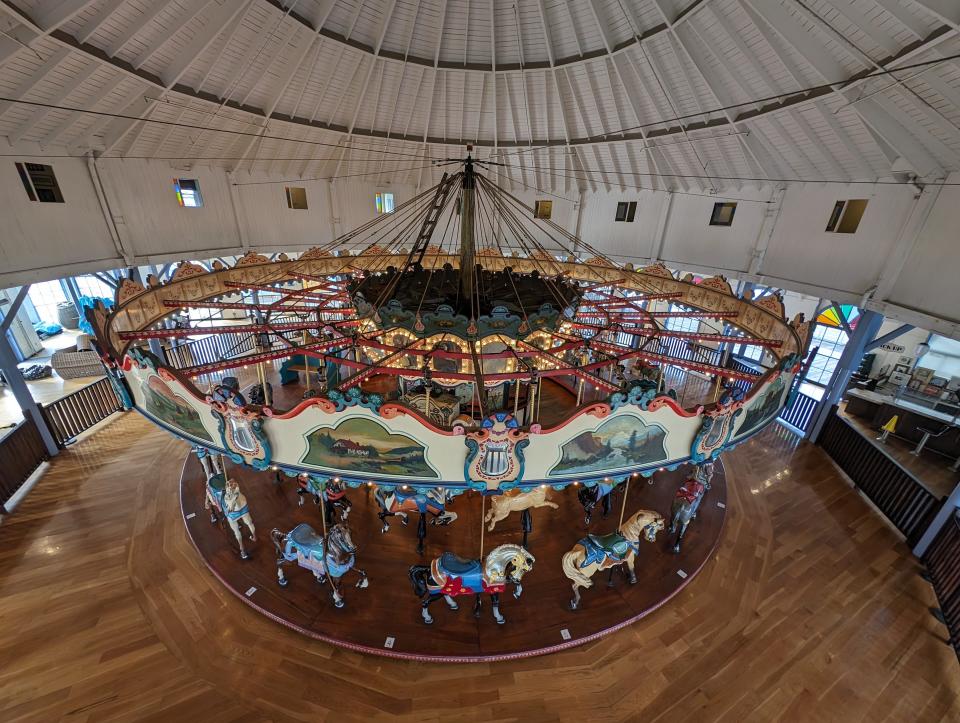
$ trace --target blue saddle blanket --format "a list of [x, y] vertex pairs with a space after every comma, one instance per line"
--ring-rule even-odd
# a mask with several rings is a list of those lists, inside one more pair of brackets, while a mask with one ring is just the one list
[[607, 556], [617, 562], [623, 561], [631, 550], [636, 554], [639, 549], [639, 544], [628, 540], [618, 533], [613, 533], [606, 535], [589, 535], [578, 542], [585, 548], [585, 558], [580, 567], [584, 568], [591, 564], [600, 564]]

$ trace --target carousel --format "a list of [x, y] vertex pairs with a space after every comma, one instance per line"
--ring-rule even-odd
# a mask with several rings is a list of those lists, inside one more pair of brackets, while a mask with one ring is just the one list
[[[167, 283], [123, 281], [111, 311], [100, 305], [88, 312], [113, 384], [129, 406], [192, 447], [183, 462], [180, 495], [186, 530], [209, 569], [246, 604], [298, 632], [355, 650], [404, 658], [453, 661], [493, 660], [545, 653], [577, 645], [627, 625], [661, 606], [693, 580], [720, 542], [727, 499], [722, 453], [775, 421], [800, 378], [810, 329], [800, 316], [788, 322], [778, 295], [737, 297], [724, 277], [677, 277], [661, 263], [643, 268], [617, 264], [495, 183], [497, 166], [467, 157], [452, 164], [437, 185], [343, 236], [294, 258], [248, 253], [233, 264], [182, 262]], [[730, 355], [738, 344], [754, 350], [755, 363]]]

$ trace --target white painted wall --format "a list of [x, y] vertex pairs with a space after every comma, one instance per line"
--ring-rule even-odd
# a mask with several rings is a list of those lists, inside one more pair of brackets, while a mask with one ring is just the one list
[[[528, 206], [538, 198], [553, 201], [553, 221], [572, 233], [579, 224], [581, 237], [615, 260], [644, 264], [655, 258], [675, 268], [753, 281], [845, 303], [862, 303], [887, 315], [953, 338], [960, 338], [960, 288], [955, 279], [960, 262], [960, 188], [928, 189], [917, 202], [912, 186], [866, 185], [806, 185], [790, 186], [782, 195], [766, 188], [743, 188], [730, 193], [740, 199], [732, 227], [713, 227], [708, 224], [713, 205], [720, 197], [652, 191], [586, 193], [582, 197], [572, 190], [561, 198], [528, 190], [515, 193]], [[223, 169], [198, 166], [187, 172], [160, 161], [99, 160], [98, 167], [122, 251], [117, 251], [85, 159], [53, 159], [66, 204], [29, 203], [10, 158], [0, 166], [0, 287], [106, 268], [237, 254], [251, 249], [269, 252], [306, 250], [367, 221], [372, 216], [374, 192], [391, 191], [399, 204], [415, 195], [416, 188], [402, 184], [376, 185], [376, 177], [329, 181], [287, 181], [307, 188], [308, 211], [286, 208], [283, 178], [240, 174], [231, 178]], [[867, 210], [856, 234], [825, 233], [824, 229], [836, 199], [869, 198]], [[205, 203], [202, 209], [179, 208], [172, 190], [173, 177], [198, 178]], [[617, 201], [638, 201], [637, 219], [633, 223], [614, 222]], [[552, 250], [557, 246], [543, 232], [538, 242]], [[880, 295], [868, 296], [883, 278]]]

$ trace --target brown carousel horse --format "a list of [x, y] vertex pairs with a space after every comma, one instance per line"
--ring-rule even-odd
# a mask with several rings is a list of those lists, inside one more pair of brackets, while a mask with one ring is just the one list
[[626, 563], [629, 573], [629, 582], [636, 585], [635, 557], [639, 550], [639, 542], [642, 537], [649, 542], [655, 542], [657, 533], [664, 528], [664, 519], [659, 513], [648, 510], [640, 510], [621, 525], [619, 532], [601, 536], [591, 535], [581, 539], [562, 559], [562, 567], [565, 575], [571, 580], [574, 596], [570, 603], [570, 608], [576, 610], [580, 604], [580, 588], [587, 588], [593, 585], [591, 578], [597, 571], [610, 569]]

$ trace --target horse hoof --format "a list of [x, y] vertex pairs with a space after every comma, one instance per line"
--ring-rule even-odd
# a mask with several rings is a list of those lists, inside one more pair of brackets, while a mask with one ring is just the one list
[[449, 608], [452, 611], [457, 611], [459, 610], [459, 606], [458, 605], [454, 605]]
[[629, 584], [634, 585], [638, 583], [638, 579], [634, 576], [629, 579]]
[[432, 625], [434, 621], [433, 620], [432, 618], [428, 619], [425, 619], [423, 620], [424, 624], [428, 625]]
[[501, 619], [497, 619], [496, 621], [498, 625], [502, 625], [506, 622], [505, 618], [499, 618]]
[[675, 554], [679, 554], [680, 550], [680, 548], [679, 546], [675, 546], [672, 548], [672, 552]]
[[389, 529], [389, 527], [387, 526], [385, 526], [381, 528], [381, 534], [385, 534]]
[[570, 601], [569, 606], [570, 610], [575, 611], [578, 609], [578, 604], [573, 601]]
[[240, 559], [245, 560], [249, 559], [249, 554], [244, 551], [240, 551]]
[[334, 605], [335, 605], [336, 608], [342, 608], [345, 606], [345, 602], [341, 600], [339, 601], [335, 601]]
[[286, 587], [288, 585], [288, 581], [285, 577], [284, 579], [279, 579], [278, 581], [278, 585], [282, 587]]
[[357, 589], [358, 588], [363, 589], [368, 587], [369, 583], [367, 578], [364, 578], [356, 584]]
[[401, 520], [403, 525], [406, 526], [408, 525], [408, 521], [404, 516]]

